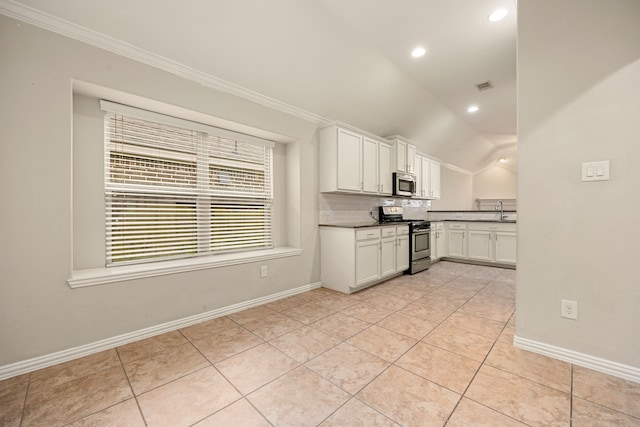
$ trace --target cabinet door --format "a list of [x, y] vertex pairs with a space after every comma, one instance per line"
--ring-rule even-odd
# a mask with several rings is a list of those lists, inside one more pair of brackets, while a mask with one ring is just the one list
[[440, 191], [440, 176], [441, 170], [440, 163], [436, 161], [430, 161], [430, 197], [428, 198], [435, 199], [440, 199], [441, 194]]
[[391, 159], [391, 146], [387, 145], [388, 144], [379, 143], [378, 154], [379, 152], [378, 162], [379, 160], [379, 171], [378, 180], [379, 188], [378, 192], [381, 194], [390, 195], [392, 194], [392, 182]]
[[429, 195], [430, 187], [430, 159], [423, 156], [421, 160], [422, 164], [422, 173], [421, 177], [422, 183], [422, 198], [429, 198], [430, 194]]
[[440, 256], [437, 250], [438, 233], [437, 231], [433, 229], [433, 222], [432, 224], [432, 229], [430, 234], [431, 246], [431, 257], [432, 261], [434, 261], [440, 258]]
[[396, 237], [394, 236], [393, 238], [389, 238], [381, 240], [381, 245], [380, 276], [383, 277], [394, 274], [396, 271]]
[[465, 247], [466, 239], [466, 231], [462, 230], [448, 230], [448, 255], [452, 257], [466, 258], [466, 245]]
[[380, 240], [370, 240], [357, 243], [356, 246], [356, 286], [362, 285], [372, 281], [380, 279]]
[[337, 183], [338, 189], [359, 192], [361, 191], [361, 159], [362, 139], [360, 135], [343, 129], [338, 129], [337, 160], [338, 165], [337, 172]]
[[416, 154], [415, 165], [416, 187], [415, 198], [422, 198], [424, 191], [422, 184], [422, 156]]
[[395, 169], [395, 171], [406, 172], [406, 165], [407, 167], [406, 158], [406, 151], [407, 143], [397, 140], [394, 145]]
[[362, 192], [378, 194], [378, 142], [367, 138], [363, 138], [362, 153]]
[[471, 259], [486, 261], [493, 261], [492, 248], [493, 241], [492, 236], [493, 232], [487, 231], [470, 230], [468, 233], [468, 258]]
[[416, 171], [415, 159], [416, 157], [416, 148], [415, 146], [411, 144], [407, 144], [406, 147], [406, 154], [407, 172], [410, 173], [415, 173]]
[[436, 232], [436, 246], [431, 248], [433, 250], [435, 249], [438, 259], [445, 255], [445, 245], [444, 232], [443, 230], [439, 230], [437, 231]]
[[409, 268], [409, 235], [397, 236], [396, 259], [396, 272], [403, 272]]
[[516, 238], [516, 233], [510, 232], [496, 232], [495, 235], [496, 236], [495, 243], [495, 261], [505, 263], [511, 263], [515, 264], [517, 259], [516, 246], [517, 236]]

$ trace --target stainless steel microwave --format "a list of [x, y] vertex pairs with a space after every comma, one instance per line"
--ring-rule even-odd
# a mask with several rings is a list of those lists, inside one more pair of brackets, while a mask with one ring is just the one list
[[416, 176], [412, 174], [403, 173], [397, 172], [393, 172], [393, 196], [401, 196], [410, 197], [415, 195], [416, 191]]

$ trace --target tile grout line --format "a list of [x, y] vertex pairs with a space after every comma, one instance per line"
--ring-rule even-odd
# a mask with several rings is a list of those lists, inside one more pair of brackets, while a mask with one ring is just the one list
[[467, 385], [456, 405], [449, 415], [445, 423], [445, 427], [449, 421], [451, 417], [455, 412], [463, 398], [466, 398], [498, 413], [516, 421], [520, 422], [524, 424], [524, 422], [516, 419], [502, 412], [474, 400], [465, 396], [482, 367], [485, 366], [486, 361], [499, 339], [502, 334], [507, 327], [510, 320], [515, 314], [515, 309], [513, 313], [509, 318], [494, 341], [494, 342], [489, 350], [478, 367], [473, 376]]
[[569, 427], [572, 427], [573, 423], [573, 404], [574, 374], [574, 366], [575, 365], [571, 364], [571, 376], [570, 396], [570, 401], [569, 422]]
[[28, 395], [30, 389], [32, 377], [32, 373], [29, 373], [28, 376], [27, 382], [27, 386], [25, 392], [24, 400], [20, 419], [19, 427], [22, 427], [26, 410], [26, 406]]
[[[192, 424], [193, 425], [198, 423], [220, 411], [245, 398], [245, 396], [219, 369], [215, 366], [213, 362], [206, 357], [198, 347], [194, 345], [192, 341], [179, 329], [178, 331], [192, 346], [207, 362], [211, 368], [212, 368], [223, 378], [240, 394], [241, 398], [232, 402], [225, 406], [220, 408], [216, 411], [208, 415]], [[207, 368], [205, 367], [201, 369], [196, 371], [179, 378], [183, 378], [194, 373]], [[241, 326], [236, 322], [232, 319], [229, 319], [239, 326]], [[162, 385], [165, 385], [175, 381], [175, 380], [167, 383]]]
[[139, 403], [138, 398], [133, 388], [129, 377], [125, 368], [119, 352], [117, 347], [113, 350], [115, 350], [123, 372], [129, 386], [139, 412], [143, 422], [145, 426], [148, 426], [148, 424]]
[[[484, 364], [488, 356], [495, 345], [499, 337], [507, 326], [513, 314], [505, 323], [482, 361], [479, 365], [464, 391], [460, 395], [460, 397], [452, 410], [449, 414], [443, 425], [444, 427], [448, 423], [451, 417], [455, 412], [463, 398], [464, 398], [467, 391], [473, 381], [481, 368]], [[476, 296], [490, 284], [496, 278], [494, 278], [477, 291], [470, 297], [452, 313], [440, 322], [432, 331], [439, 327], [454, 314], [464, 307], [470, 300]], [[460, 277], [464, 276], [463, 273], [445, 284], [446, 285]], [[454, 354], [459, 354], [438, 346], [434, 346], [443, 350], [449, 351]], [[467, 357], [462, 355], [458, 356]]]

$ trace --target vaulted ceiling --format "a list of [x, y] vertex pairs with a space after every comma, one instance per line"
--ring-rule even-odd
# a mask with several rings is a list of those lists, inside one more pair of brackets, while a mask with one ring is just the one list
[[[501, 157], [508, 160], [506, 166], [516, 170], [516, 15], [514, 0], [192, 0], [180, 2], [172, 0], [55, 0], [4, 0], [46, 13], [169, 59], [204, 73], [328, 119], [344, 122], [380, 136], [401, 135], [416, 142], [419, 150], [465, 170], [475, 172], [493, 164]], [[507, 9], [508, 15], [501, 22], [489, 22], [488, 15], [497, 8]], [[428, 51], [422, 58], [412, 58], [410, 52], [418, 44]], [[479, 91], [474, 84], [491, 81], [493, 89]], [[466, 110], [473, 103], [481, 109], [470, 115]]]

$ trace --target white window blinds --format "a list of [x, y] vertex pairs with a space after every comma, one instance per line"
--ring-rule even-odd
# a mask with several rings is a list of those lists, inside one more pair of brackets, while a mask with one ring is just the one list
[[106, 265], [137, 263], [238, 251], [272, 248], [271, 209], [273, 195], [272, 184], [272, 157], [273, 143], [209, 126], [108, 102], [102, 101], [105, 117], [105, 190], [106, 212]]

